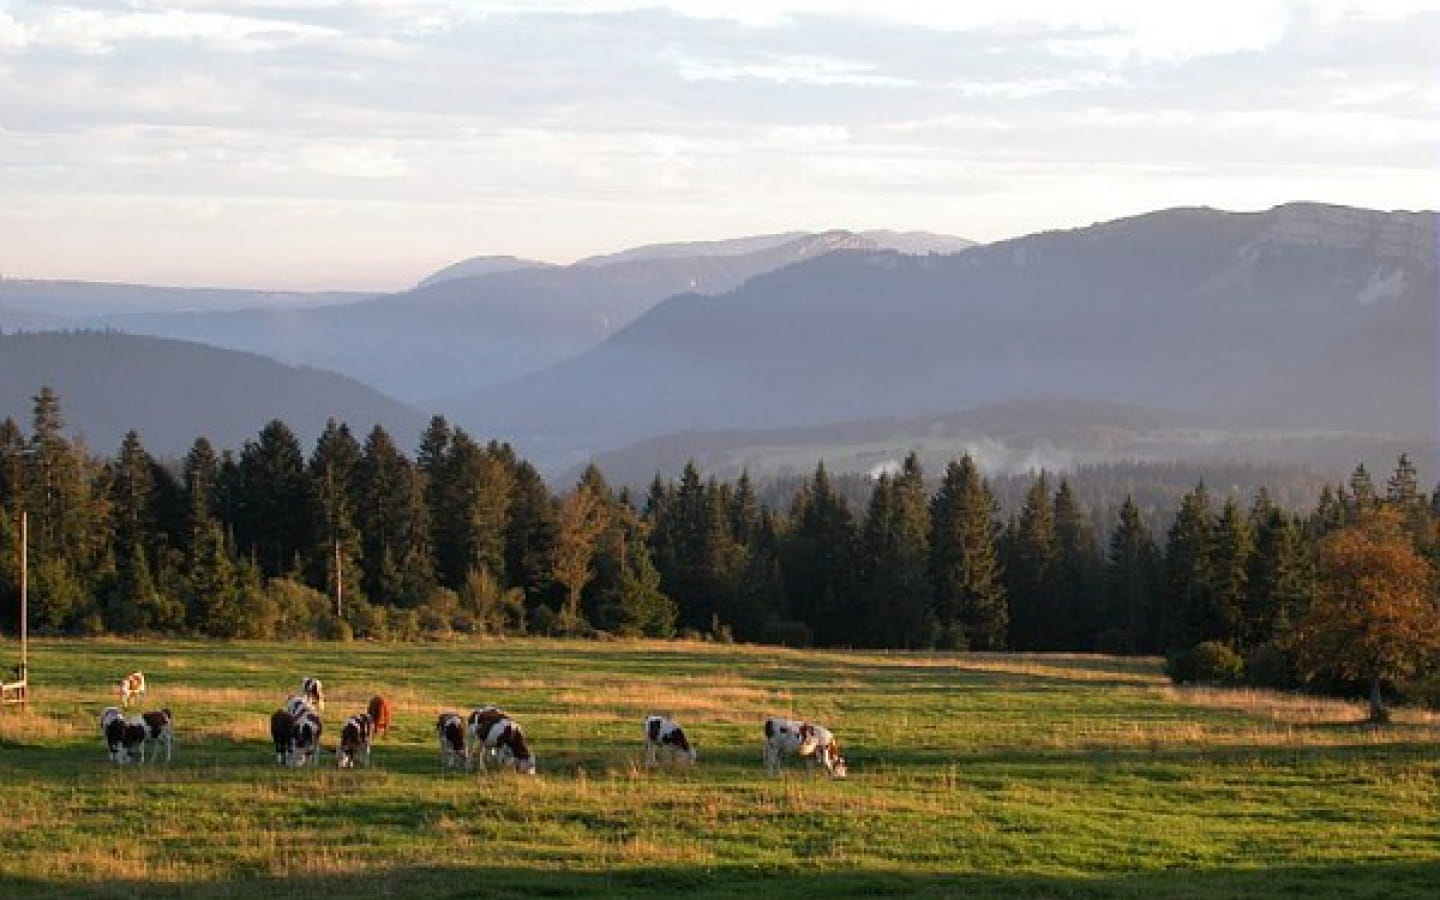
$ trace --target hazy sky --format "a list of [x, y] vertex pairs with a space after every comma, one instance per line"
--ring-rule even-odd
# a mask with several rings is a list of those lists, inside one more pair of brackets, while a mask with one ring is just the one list
[[506, 253], [560, 262], [642, 243], [824, 228], [925, 229], [990, 240], [1180, 204], [1254, 210], [1298, 198], [1392, 209], [1440, 208], [1440, 0], [1409, 2], [1006, 0], [1000, 3], [816, 0], [476, 0], [191, 0], [187, 2], [0, 0], [0, 275], [270, 287], [399, 288], [460, 257]]

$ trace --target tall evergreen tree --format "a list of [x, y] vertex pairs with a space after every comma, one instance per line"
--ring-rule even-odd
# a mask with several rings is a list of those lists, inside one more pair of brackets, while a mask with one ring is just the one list
[[1005, 646], [1009, 623], [1009, 609], [1001, 571], [997, 543], [997, 506], [970, 455], [948, 464], [931, 508], [931, 574], [938, 646], [953, 649], [999, 650]]
[[1158, 632], [1162, 649], [1171, 650], [1189, 647], [1204, 639], [1204, 627], [1214, 588], [1214, 571], [1211, 554], [1214, 525], [1208, 492], [1202, 482], [1182, 498], [1180, 509], [1168, 533], [1162, 571]]
[[394, 606], [415, 607], [429, 599], [435, 586], [428, 530], [428, 513], [424, 502], [423, 478], [413, 465], [396, 447], [386, 430], [377, 424], [367, 436], [357, 468], [357, 503], [355, 519], [361, 535], [365, 575], [363, 582], [364, 592], [372, 601]]
[[308, 585], [328, 594], [337, 605], [336, 616], [344, 616], [348, 605], [364, 601], [361, 533], [355, 522], [359, 469], [362, 450], [347, 425], [331, 418], [318, 439], [307, 468], [311, 507], [309, 518], [311, 526], [306, 568]]
[[1154, 652], [1158, 647], [1155, 637], [1155, 603], [1159, 577], [1159, 556], [1153, 539], [1141, 519], [1139, 508], [1128, 494], [1118, 514], [1118, 520], [1109, 542], [1106, 575], [1108, 606], [1108, 619], [1117, 624], [1117, 630], [1101, 649], [1137, 652]]
[[1201, 639], [1220, 641], [1233, 647], [1241, 645], [1244, 636], [1246, 612], [1250, 593], [1249, 575], [1256, 541], [1250, 523], [1234, 498], [1228, 498], [1215, 524], [1211, 547], [1211, 562], [1212, 580], [1209, 595], [1210, 605], [1203, 615]]
[[553, 589], [550, 562], [553, 557], [557, 528], [557, 507], [537, 470], [527, 462], [520, 462], [511, 468], [511, 492], [505, 540], [505, 584], [523, 591], [527, 608], [533, 610], [547, 603]]
[[1055, 605], [1053, 646], [1073, 650], [1092, 649], [1105, 626], [1102, 622], [1103, 598], [1103, 560], [1094, 531], [1068, 480], [1062, 478], [1054, 500], [1054, 515], [1057, 549], [1055, 579], [1052, 591]]
[[896, 476], [882, 475], [875, 486], [866, 520], [861, 528], [858, 557], [861, 567], [856, 610], [843, 624], [851, 630], [845, 642], [860, 645], [908, 648], [931, 646], [938, 641], [938, 628], [932, 619], [929, 556], [931, 532], [930, 513], [918, 456], [910, 453]]
[[1013, 648], [1021, 650], [1041, 650], [1062, 649], [1054, 626], [1057, 612], [1055, 591], [1058, 578], [1059, 546], [1047, 475], [1042, 471], [1032, 482], [1023, 506], [1005, 543], [1004, 564], [1011, 610], [1011, 639]]
[[303, 452], [294, 432], [284, 422], [273, 420], [261, 430], [257, 441], [247, 441], [242, 449], [238, 465], [239, 487], [234, 528], [240, 551], [255, 558], [263, 577], [276, 577], [293, 574], [308, 549], [309, 519], [309, 487], [306, 476]]
[[1266, 509], [1255, 528], [1255, 550], [1252, 554], [1240, 644], [1246, 648], [1287, 639], [1294, 625], [1309, 608], [1314, 592], [1314, 574], [1313, 565], [1301, 525], [1295, 517], [1273, 506]]
[[834, 645], [844, 640], [845, 630], [837, 614], [847, 606], [847, 591], [853, 583], [856, 525], [846, 500], [835, 488], [823, 463], [818, 465], [813, 477], [797, 494], [790, 512], [791, 527], [782, 544], [782, 569], [791, 619], [804, 622], [820, 645]]

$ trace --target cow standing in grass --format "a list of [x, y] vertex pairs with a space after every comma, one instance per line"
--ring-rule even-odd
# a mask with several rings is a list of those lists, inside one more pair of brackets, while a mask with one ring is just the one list
[[840, 754], [837, 741], [829, 730], [822, 726], [791, 719], [772, 717], [765, 720], [764, 727], [764, 759], [768, 772], [773, 775], [780, 771], [783, 758], [787, 756], [797, 756], [806, 760], [807, 768], [812, 768], [817, 759], [833, 778], [845, 778], [848, 772], [846, 761]]
[[353, 768], [357, 758], [363, 759], [364, 765], [369, 768], [371, 747], [373, 736], [373, 723], [369, 713], [362, 713], [346, 719], [341, 729], [338, 748], [336, 752], [338, 768]]
[[290, 760], [296, 716], [287, 709], [276, 710], [272, 715], [270, 723], [272, 740], [274, 745], [277, 765], [288, 765]]
[[491, 707], [472, 712], [469, 723], [469, 729], [476, 748], [471, 757], [473, 763], [478, 764], [482, 772], [486, 770], [486, 757], [501, 766], [513, 765], [518, 773], [530, 775], [536, 774], [536, 760], [528, 745], [521, 726], [497, 709]]
[[149, 757], [153, 760], [158, 757], [159, 747], [163, 745], [167, 764], [171, 762], [173, 749], [173, 716], [168, 708], [144, 713], [139, 717], [145, 731], [141, 762], [145, 761], [145, 747], [152, 747]]
[[321, 748], [320, 743], [323, 727], [319, 714], [311, 708], [295, 718], [291, 743], [291, 764], [300, 767], [307, 764], [318, 765]]
[[696, 761], [696, 750], [690, 743], [680, 725], [672, 718], [654, 715], [646, 718], [644, 725], [645, 765], [655, 765], [662, 750], [674, 757], [682, 758], [692, 764]]
[[113, 763], [122, 764], [128, 761], [124, 742], [126, 726], [125, 717], [121, 709], [117, 707], [107, 707], [100, 716], [100, 727], [107, 746], [108, 757]]
[[375, 738], [388, 731], [392, 720], [392, 708], [388, 700], [382, 696], [376, 695], [370, 699], [367, 708], [367, 713], [372, 721]]
[[117, 686], [121, 707], [128, 707], [133, 703], [138, 704], [144, 697], [147, 689], [146, 680], [144, 674], [137, 670], [125, 676], [118, 682]]
[[438, 717], [436, 727], [442, 768], [467, 768], [470, 756], [466, 741], [466, 731], [465, 722], [457, 712], [443, 712]]
[[319, 678], [307, 677], [302, 680], [300, 692], [317, 710], [323, 711], [325, 707], [323, 685]]

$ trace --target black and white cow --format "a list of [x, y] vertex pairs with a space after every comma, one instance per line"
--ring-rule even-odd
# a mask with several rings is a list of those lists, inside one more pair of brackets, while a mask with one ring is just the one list
[[362, 759], [367, 768], [370, 764], [370, 754], [374, 731], [373, 720], [367, 712], [347, 718], [341, 728], [339, 743], [336, 753], [338, 768], [354, 768], [357, 757]]
[[144, 713], [139, 718], [145, 730], [145, 738], [142, 747], [141, 763], [145, 761], [145, 746], [153, 748], [149, 755], [152, 760], [158, 758], [159, 746], [164, 745], [167, 763], [171, 762], [173, 749], [173, 716], [168, 708]]
[[315, 710], [311, 709], [295, 717], [290, 746], [290, 763], [298, 768], [307, 764], [318, 765], [321, 748], [320, 742], [323, 729], [321, 718]]
[[145, 762], [145, 746], [147, 735], [147, 731], [144, 719], [140, 716], [130, 716], [125, 718], [122, 740], [126, 761], [137, 761], [142, 764]]
[[144, 674], [137, 670], [123, 677], [117, 684], [117, 691], [120, 697], [121, 707], [127, 707], [134, 703], [138, 703], [143, 699], [147, 689], [146, 680]]
[[288, 765], [290, 760], [296, 716], [287, 709], [276, 710], [272, 715], [270, 724], [272, 740], [274, 745], [277, 765]]
[[126, 727], [125, 716], [120, 708], [111, 706], [102, 711], [100, 718], [100, 728], [105, 740], [109, 759], [116, 764], [122, 764], [129, 761], [124, 742]]
[[283, 708], [287, 712], [293, 717], [297, 719], [307, 714], [316, 712], [317, 708], [307, 695], [295, 694], [288, 698]]
[[520, 725], [497, 709], [491, 707], [473, 711], [470, 716], [469, 729], [475, 748], [471, 756], [472, 762], [479, 765], [482, 772], [487, 770], [486, 758], [501, 766], [513, 765], [518, 773], [530, 775], [536, 774], [536, 760], [528, 745]]
[[681, 758], [693, 764], [696, 759], [696, 750], [690, 743], [680, 725], [672, 718], [655, 715], [645, 718], [644, 728], [645, 760], [646, 765], [656, 765], [660, 752], [664, 751], [673, 757]]
[[307, 677], [302, 680], [300, 694], [307, 698], [316, 709], [323, 711], [325, 707], [324, 695], [322, 682], [316, 677]]
[[442, 768], [467, 768], [470, 755], [466, 741], [466, 731], [465, 722], [457, 712], [443, 712], [437, 718], [436, 731], [439, 744], [440, 757]]
[[764, 759], [768, 772], [773, 775], [779, 773], [784, 756], [797, 756], [805, 759], [808, 767], [812, 767], [817, 759], [833, 778], [845, 778], [848, 772], [845, 759], [840, 755], [838, 744], [831, 732], [825, 727], [797, 720], [771, 717], [764, 722]]

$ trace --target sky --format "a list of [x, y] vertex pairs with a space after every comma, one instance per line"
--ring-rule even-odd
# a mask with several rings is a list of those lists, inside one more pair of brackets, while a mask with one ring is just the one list
[[648, 243], [835, 228], [928, 230], [988, 241], [1184, 204], [1250, 211], [1300, 199], [1388, 209], [1440, 209], [1440, 0], [1301, 0], [920, 2], [916, 0], [204, 0], [111, 2], [0, 0], [0, 276], [263, 288], [395, 290], [461, 258], [502, 253], [557, 262]]

